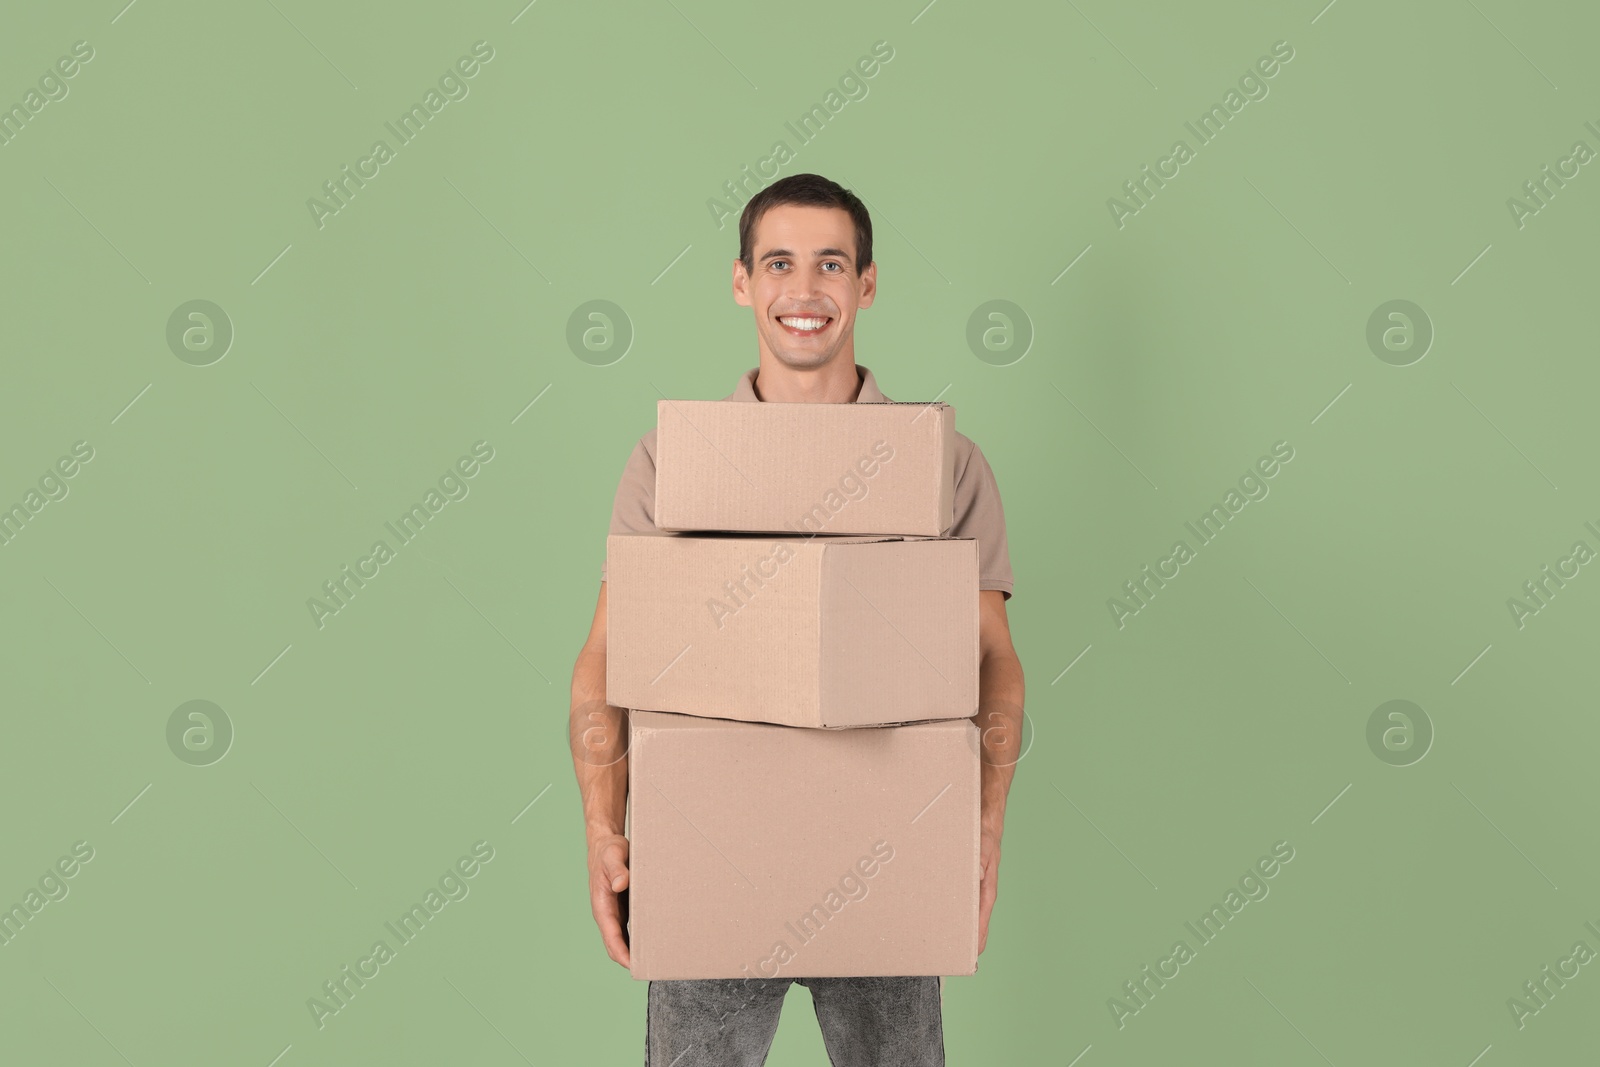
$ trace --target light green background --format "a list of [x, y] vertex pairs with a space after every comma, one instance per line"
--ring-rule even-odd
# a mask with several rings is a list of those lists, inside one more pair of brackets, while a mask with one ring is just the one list
[[[113, 1], [10, 9], [0, 41], [0, 102], [15, 102], [79, 39], [96, 55], [0, 154], [5, 226], [0, 503], [17, 501], [80, 439], [95, 456], [0, 554], [5, 629], [0, 902], [12, 903], [79, 839], [96, 855], [0, 954], [1, 1060], [69, 1064], [639, 1063], [646, 989], [605, 957], [587, 909], [580, 810], [566, 745], [567, 679], [592, 613], [615, 480], [659, 397], [720, 398], [756, 359], [750, 318], [728, 292], [737, 226], [716, 226], [705, 202], [784, 138], [793, 162], [856, 188], [874, 209], [881, 295], [857, 327], [858, 357], [896, 400], [945, 399], [991, 461], [1004, 494], [1018, 594], [1009, 606], [1035, 737], [1010, 796], [998, 906], [979, 975], [946, 981], [945, 1035], [951, 1064], [1573, 1064], [1600, 1044], [1600, 964], [1590, 964], [1520, 1030], [1505, 1003], [1600, 921], [1600, 864], [1593, 849], [1597, 570], [1589, 565], [1519, 629], [1506, 602], [1600, 523], [1595, 441], [1594, 240], [1600, 192], [1590, 164], [1520, 229], [1506, 202], [1600, 123], [1594, 15], [1573, 4], [1010, 4], [533, 3], [335, 7], [293, 0], [243, 5]], [[496, 850], [471, 887], [319, 1031], [305, 1003], [480, 838]], [[480, 439], [495, 451], [469, 489], [320, 630], [305, 604]], [[1106, 1004], [1279, 839], [1296, 858], [1121, 1030]], [[1123, 629], [1106, 604], [1281, 439], [1295, 459]], [[305, 205], [480, 39], [495, 58], [320, 230]], [[1106, 205], [1281, 39], [1295, 58], [1122, 229]], [[167, 748], [168, 716], [194, 698], [218, 703], [237, 731], [224, 760], [191, 767]], [[1392, 698], [1419, 704], [1436, 732], [1421, 762], [1391, 767], [1367, 747], [1367, 718]], [[196, 298], [220, 304], [236, 333], [225, 359], [193, 367], [167, 347], [168, 316]], [[636, 337], [620, 362], [595, 367], [567, 348], [567, 317], [595, 298], [623, 307]], [[1396, 298], [1419, 304], [1437, 333], [1424, 359], [1394, 367], [1367, 346], [1368, 317]], [[967, 318], [993, 298], [1022, 307], [1035, 337], [1024, 359], [996, 367], [968, 349]], [[784, 130], [881, 39], [895, 54], [809, 145]], [[770, 1064], [826, 1062], [806, 993], [794, 988]]]

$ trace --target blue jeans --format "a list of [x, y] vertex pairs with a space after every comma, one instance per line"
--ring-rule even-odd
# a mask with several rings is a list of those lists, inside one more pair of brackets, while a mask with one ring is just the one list
[[809, 988], [824, 1042], [832, 1067], [941, 1067], [945, 1064], [942, 1027], [942, 998], [939, 977], [787, 978], [650, 981], [647, 993], [646, 1067], [759, 1067], [764, 1064], [775, 1035], [784, 999], [792, 981]]

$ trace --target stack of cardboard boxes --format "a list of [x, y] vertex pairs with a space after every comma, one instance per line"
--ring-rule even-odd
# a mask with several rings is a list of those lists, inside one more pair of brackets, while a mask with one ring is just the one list
[[607, 543], [607, 702], [629, 709], [630, 950], [635, 979], [973, 974], [977, 956], [980, 775], [978, 728], [978, 554], [975, 540], [950, 538], [954, 492], [954, 410], [941, 403], [753, 403], [660, 401], [658, 413], [654, 534], [611, 535]]

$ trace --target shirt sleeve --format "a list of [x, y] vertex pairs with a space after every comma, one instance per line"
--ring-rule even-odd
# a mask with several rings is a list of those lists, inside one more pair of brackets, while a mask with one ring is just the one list
[[1010, 561], [1003, 507], [997, 481], [990, 466], [977, 444], [973, 443], [965, 465], [957, 474], [954, 504], [954, 524], [948, 536], [955, 538], [974, 538], [978, 542], [980, 590], [1000, 590], [1008, 601], [1013, 593], [1013, 575]]
[[[655, 464], [653, 453], [652, 432], [639, 440], [626, 463], [616, 491], [608, 533], [660, 533], [653, 518], [654, 508]], [[606, 581], [606, 566], [602, 561], [601, 582]]]

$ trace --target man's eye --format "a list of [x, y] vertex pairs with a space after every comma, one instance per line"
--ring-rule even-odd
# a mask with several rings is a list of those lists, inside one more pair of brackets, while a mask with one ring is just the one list
[[774, 269], [776, 269], [787, 261], [778, 260], [774, 260], [770, 262], [770, 266]]
[[838, 267], [841, 271], [843, 266], [834, 261], [827, 261], [824, 266]]

